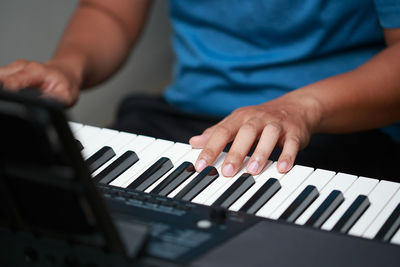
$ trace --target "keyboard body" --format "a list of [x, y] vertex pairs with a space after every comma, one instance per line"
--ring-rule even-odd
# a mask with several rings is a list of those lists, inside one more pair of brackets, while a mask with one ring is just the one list
[[100, 189], [107, 201], [108, 206], [111, 213], [114, 218], [126, 221], [132, 221], [142, 223], [151, 228], [149, 240], [145, 248], [145, 255], [154, 258], [160, 259], [177, 264], [188, 264], [196, 258], [213, 248], [217, 247], [231, 238], [239, 234], [259, 222], [259, 218], [252, 216], [243, 216], [234, 212], [229, 214], [222, 210], [216, 211], [224, 213], [223, 217], [219, 223], [212, 216], [213, 210], [209, 207], [182, 201], [178, 201], [167, 198], [135, 191], [123, 190], [113, 187], [108, 187], [101, 186]]
[[[225, 218], [218, 222], [209, 217], [213, 212], [212, 208], [206, 206], [135, 191], [131, 191], [109, 186], [99, 186], [106, 200], [112, 215], [116, 218], [130, 220], [151, 226], [151, 234], [142, 256], [137, 264], [144, 266], [399, 266], [400, 246], [381, 242], [292, 224], [282, 221], [278, 221], [262, 218], [239, 212], [228, 211]], [[211, 222], [209, 228], [207, 222]]]

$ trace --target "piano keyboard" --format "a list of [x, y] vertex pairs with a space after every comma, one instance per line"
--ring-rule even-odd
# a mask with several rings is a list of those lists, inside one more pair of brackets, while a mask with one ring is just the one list
[[97, 183], [132, 189], [209, 206], [221, 206], [232, 211], [246, 212], [259, 217], [277, 220], [284, 220], [288, 222], [369, 239], [374, 239], [400, 246], [400, 184], [393, 182], [352, 175], [297, 165], [286, 174], [279, 173], [276, 168], [276, 162], [269, 162], [261, 174], [253, 177], [242, 170], [235, 176], [230, 178], [221, 175], [221, 166], [226, 153], [221, 153], [213, 166], [209, 166], [199, 174], [195, 172], [193, 165], [201, 150], [191, 148], [190, 145], [107, 129], [70, 122], [70, 127], [80, 146], [82, 155], [86, 161], [94, 179]]

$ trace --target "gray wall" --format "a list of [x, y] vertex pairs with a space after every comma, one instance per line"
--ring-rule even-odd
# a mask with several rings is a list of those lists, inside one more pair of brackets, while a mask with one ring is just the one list
[[[140, 92], [152, 94], [160, 92], [169, 83], [173, 57], [169, 40], [169, 36], [171, 31], [168, 19], [168, 1], [162, 0], [155, 0], [149, 19], [141, 38], [123, 69], [107, 82], [95, 88], [83, 92], [78, 102], [68, 113], [73, 120], [87, 124], [99, 126], [107, 126], [113, 119], [117, 105], [124, 95], [134, 92]], [[5, 65], [17, 59], [24, 59], [40, 61], [47, 61], [53, 53], [65, 26], [78, 1], [74, 0], [0, 0], [0, 65]]]

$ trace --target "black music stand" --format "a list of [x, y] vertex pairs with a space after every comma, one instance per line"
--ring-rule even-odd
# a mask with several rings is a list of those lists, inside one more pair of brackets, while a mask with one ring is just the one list
[[31, 96], [30, 90], [16, 94], [8, 93], [0, 89], [0, 120], [1, 124], [0, 145], [0, 266], [132, 266], [145, 243], [148, 231], [147, 226], [112, 219], [101, 196], [92, 182], [86, 165], [82, 158], [78, 147], [69, 127], [61, 105], [53, 101]]

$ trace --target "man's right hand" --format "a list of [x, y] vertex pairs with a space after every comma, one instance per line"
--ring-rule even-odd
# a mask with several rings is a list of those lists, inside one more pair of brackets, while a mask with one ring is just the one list
[[0, 83], [6, 90], [15, 92], [28, 87], [34, 87], [40, 90], [43, 96], [53, 98], [61, 102], [66, 106], [72, 106], [77, 101], [79, 93], [79, 88], [81, 84], [81, 79], [69, 66], [54, 62], [39, 63], [33, 61], [19, 60], [0, 68]]

